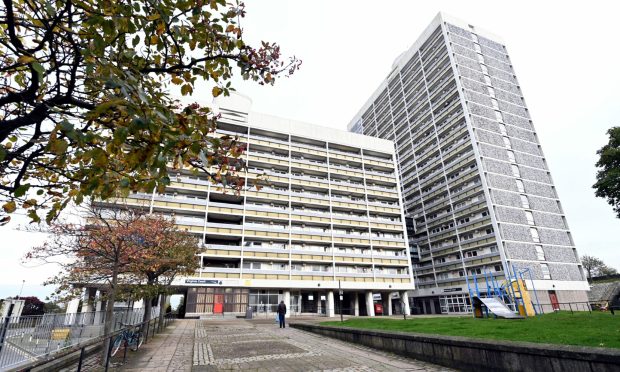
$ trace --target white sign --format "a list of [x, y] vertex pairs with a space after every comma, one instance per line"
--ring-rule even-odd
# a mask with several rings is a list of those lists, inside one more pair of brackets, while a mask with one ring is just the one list
[[315, 300], [314, 299], [313, 295], [308, 295], [308, 300], [313, 301], [311, 300]]
[[326, 296], [325, 295], [321, 295], [320, 297], [321, 301], [325, 301], [326, 300]]

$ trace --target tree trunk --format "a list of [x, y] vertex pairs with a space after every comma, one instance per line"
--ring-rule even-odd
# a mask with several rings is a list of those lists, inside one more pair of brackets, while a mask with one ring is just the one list
[[143, 302], [144, 300], [144, 307], [143, 322], [147, 322], [147, 321], [151, 320], [152, 304], [152, 297], [144, 297]]
[[107, 295], [104, 328], [104, 332], [103, 332], [105, 339], [103, 344], [102, 357], [102, 365], [105, 366], [106, 365], [111, 341], [109, 337], [113, 330], [113, 311], [117, 288], [118, 274], [118, 263], [113, 270], [112, 279], [110, 289]]
[[163, 292], [160, 295], [160, 300], [159, 307], [160, 305], [159, 318], [159, 328], [162, 329], [164, 328], [164, 318], [166, 310], [166, 296]]

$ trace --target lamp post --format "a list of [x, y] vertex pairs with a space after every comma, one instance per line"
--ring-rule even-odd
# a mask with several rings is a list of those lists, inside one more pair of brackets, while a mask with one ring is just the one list
[[19, 294], [18, 293], [17, 299], [19, 299], [21, 297], [23, 290], [25, 282], [25, 280], [22, 280], [22, 283]]

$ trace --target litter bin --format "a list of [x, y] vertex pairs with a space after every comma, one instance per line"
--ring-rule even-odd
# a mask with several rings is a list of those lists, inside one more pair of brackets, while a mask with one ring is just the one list
[[246, 311], [245, 319], [252, 319], [253, 317], [253, 308], [250, 306], [249, 306]]

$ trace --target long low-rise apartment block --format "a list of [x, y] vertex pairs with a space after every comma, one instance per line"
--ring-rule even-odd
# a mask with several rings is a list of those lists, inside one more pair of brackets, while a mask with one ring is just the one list
[[245, 313], [248, 306], [257, 312], [272, 312], [283, 299], [293, 314], [320, 313], [330, 316], [341, 312], [354, 315], [375, 315], [375, 307], [386, 313], [409, 311], [406, 291], [414, 289], [400, 190], [393, 145], [391, 141], [251, 112], [251, 101], [238, 94], [214, 102], [220, 116], [215, 136], [236, 136], [248, 146], [243, 155], [248, 171], [238, 175], [250, 179], [261, 177], [267, 185], [258, 189], [249, 184], [240, 194], [217, 186], [199, 174], [182, 171], [171, 174], [171, 183], [163, 194], [134, 194], [122, 201], [126, 205], [147, 208], [152, 211], [175, 217], [177, 225], [197, 236], [201, 242], [200, 269], [195, 275], [177, 280], [176, 287], [187, 291], [186, 306], [187, 316], [224, 313]]

